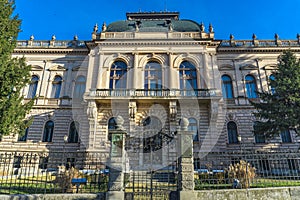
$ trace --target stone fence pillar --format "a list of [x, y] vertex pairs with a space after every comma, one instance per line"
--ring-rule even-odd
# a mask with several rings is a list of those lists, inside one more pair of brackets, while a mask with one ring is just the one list
[[109, 136], [111, 141], [111, 145], [109, 162], [110, 172], [108, 190], [106, 197], [106, 199], [113, 200], [117, 199], [119, 200], [123, 200], [124, 198], [124, 179], [125, 161], [124, 157], [125, 153], [125, 147], [124, 149], [125, 143], [126, 132], [123, 128], [124, 119], [120, 116], [118, 116], [115, 120], [116, 124], [116, 129], [114, 130], [110, 130], [109, 132]]
[[192, 137], [193, 133], [192, 131], [188, 131], [188, 128], [189, 122], [187, 118], [182, 118], [180, 121], [180, 127], [177, 131], [178, 143], [178, 148], [179, 172], [178, 183], [180, 194], [180, 199], [185, 199], [186, 195], [190, 195], [194, 190], [194, 176], [193, 155], [193, 141]]

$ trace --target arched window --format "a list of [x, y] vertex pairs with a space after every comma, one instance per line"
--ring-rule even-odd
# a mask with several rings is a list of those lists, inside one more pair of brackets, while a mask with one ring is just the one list
[[75, 84], [73, 98], [80, 99], [84, 98], [83, 97], [83, 95], [85, 91], [86, 78], [83, 76], [78, 76], [75, 82]]
[[271, 94], [274, 94], [275, 92], [275, 88], [273, 84], [271, 84], [271, 80], [272, 82], [275, 81], [275, 77], [272, 73], [269, 77], [270, 86], [270, 90]]
[[29, 86], [28, 95], [27, 93], [27, 98], [34, 98], [36, 95], [37, 88], [39, 79], [38, 76], [34, 76], [36, 75], [32, 76], [31, 82]]
[[51, 98], [59, 98], [61, 89], [62, 82], [62, 78], [59, 76], [55, 76], [55, 77], [52, 83], [52, 87]]
[[292, 141], [291, 135], [289, 130], [288, 130], [281, 132], [280, 137], [281, 135], [282, 143], [291, 143]]
[[197, 141], [199, 140], [198, 137], [198, 127], [197, 120], [193, 118], [189, 118], [188, 121], [189, 119], [189, 123], [188, 130], [193, 132], [193, 136], [191, 137], [193, 137], [193, 141]]
[[197, 80], [197, 71], [195, 67], [192, 63], [187, 61], [183, 61], [180, 65], [179, 67], [180, 85], [180, 89], [190, 90], [197, 89], [198, 89]]
[[108, 130], [115, 130], [116, 129], [116, 125], [117, 125], [114, 117], [113, 117], [109, 119], [108, 122]]
[[72, 122], [71, 123], [69, 129], [68, 142], [71, 143], [78, 143], [79, 135], [79, 123], [74, 121]]
[[222, 89], [223, 97], [227, 99], [229, 99], [233, 98], [233, 90], [232, 81], [231, 77], [227, 75], [223, 75], [222, 78]]
[[238, 142], [238, 136], [237, 127], [236, 123], [231, 121], [232, 122], [228, 122], [227, 127], [228, 136], [228, 140], [229, 144], [237, 144]]
[[256, 98], [258, 97], [256, 92], [257, 90], [256, 82], [254, 77], [252, 75], [248, 75], [245, 77], [246, 87], [246, 93], [248, 98]]
[[54, 129], [54, 122], [52, 121], [47, 121], [44, 127], [44, 130], [42, 142], [52, 142], [53, 133]]
[[127, 85], [127, 67], [126, 63], [125, 63], [121, 61], [116, 61], [111, 65], [110, 72], [110, 89], [126, 89]]
[[162, 89], [162, 69], [161, 65], [157, 62], [151, 61], [152, 62], [148, 62], [145, 67], [145, 77], [144, 88], [147, 89]]

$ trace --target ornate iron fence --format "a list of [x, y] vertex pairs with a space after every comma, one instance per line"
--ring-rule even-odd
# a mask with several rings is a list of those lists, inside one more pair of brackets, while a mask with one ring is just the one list
[[194, 166], [195, 188], [196, 190], [213, 189], [246, 188], [251, 187], [251, 188], [292, 186], [300, 186], [300, 152], [296, 151], [277, 151], [246, 151], [226, 153], [199, 153], [194, 160]]
[[[59, 193], [94, 193], [105, 192], [108, 190], [109, 170], [106, 166], [101, 153], [67, 152], [0, 152], [0, 194], [24, 194]], [[249, 151], [214, 153], [215, 152], [203, 153], [194, 153], [194, 167], [195, 189], [197, 190], [253, 187], [300, 186], [300, 152], [296, 151], [276, 151]], [[149, 194], [154, 187], [156, 192], [164, 193], [162, 186], [168, 186], [168, 191], [176, 190], [176, 174], [171, 177], [172, 173], [167, 173], [160, 171], [154, 173], [134, 171], [126, 173], [125, 193], [137, 193], [140, 195]], [[154, 177], [151, 187], [151, 176]], [[174, 190], [169, 188], [174, 186]]]
[[93, 193], [106, 192], [109, 178], [109, 171], [101, 161], [98, 155], [100, 154], [89, 154], [77, 152], [51, 152], [47, 153], [43, 152], [0, 152], [0, 194], [28, 194], [51, 193]]

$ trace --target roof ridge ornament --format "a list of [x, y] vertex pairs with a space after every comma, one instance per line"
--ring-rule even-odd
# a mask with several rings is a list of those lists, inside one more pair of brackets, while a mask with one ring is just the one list
[[281, 46], [282, 43], [280, 39], [279, 40], [279, 36], [276, 32], [274, 38], [275, 36], [275, 43], [277, 46]]
[[96, 40], [97, 36], [98, 29], [98, 25], [97, 22], [94, 26], [92, 34], [92, 40]]
[[203, 23], [204, 22], [201, 22], [200, 27], [200, 31], [203, 32], [205, 31], [205, 27]]
[[234, 35], [232, 34], [230, 34], [230, 46], [235, 46]]
[[214, 32], [214, 29], [211, 23], [209, 25], [209, 32], [212, 33]]
[[256, 34], [253, 33], [252, 38], [252, 44], [255, 46], [259, 46], [259, 42], [258, 42]]
[[98, 25], [97, 23], [94, 25], [93, 32], [96, 33], [98, 32]]
[[105, 32], [107, 29], [106, 22], [103, 22], [102, 27], [102, 32]]

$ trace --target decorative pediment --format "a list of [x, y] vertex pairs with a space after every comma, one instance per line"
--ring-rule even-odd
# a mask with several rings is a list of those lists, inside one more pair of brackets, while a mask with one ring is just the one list
[[142, 59], [139, 60], [138, 67], [145, 67], [148, 62], [151, 61], [156, 61], [162, 65], [166, 62], [166, 58], [162, 55], [160, 54], [151, 53], [153, 54], [147, 54], [140, 58]]
[[109, 69], [113, 63], [114, 62], [118, 60], [118, 61], [122, 61], [126, 63], [127, 66], [129, 66], [130, 62], [130, 58], [129, 56], [125, 54], [116, 53], [114, 54], [113, 54], [108, 57], [104, 60], [104, 64], [103, 66], [104, 68], [108, 68]]
[[43, 69], [44, 68], [38, 65], [32, 65], [31, 68], [32, 71], [42, 71]]
[[250, 64], [246, 65], [242, 66], [241, 65], [240, 70], [253, 70], [258, 69], [258, 67], [254, 65]]
[[219, 71], [225, 71], [230, 70], [234, 70], [234, 66], [233, 66], [229, 64], [224, 64], [226, 65], [222, 65], [218, 67], [219, 69]]
[[73, 71], [86, 71], [87, 70], [85, 66], [78, 65], [78, 66], [73, 67], [72, 70]]
[[202, 65], [200, 65], [201, 62], [198, 56], [187, 53], [179, 55], [174, 59], [173, 63], [173, 67], [175, 68], [179, 68], [180, 64], [184, 61], [188, 61], [194, 64], [196, 68], [198, 68]]
[[277, 69], [277, 65], [275, 64], [271, 64], [264, 66], [263, 69], [266, 70], [276, 70]]
[[51, 67], [50, 66], [49, 71], [63, 71], [67, 70], [64, 66], [58, 65], [56, 65]]

